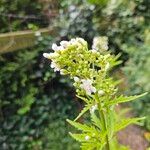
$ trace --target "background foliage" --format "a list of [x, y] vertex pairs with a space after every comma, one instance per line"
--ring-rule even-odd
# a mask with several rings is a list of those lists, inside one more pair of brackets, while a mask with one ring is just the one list
[[[148, 29], [142, 34], [142, 41], [137, 44], [138, 45], [126, 47], [128, 45], [124, 45], [124, 46], [128, 53], [130, 57], [129, 61], [127, 62], [125, 68], [124, 66], [123, 70], [128, 78], [128, 87], [129, 87], [127, 91], [128, 94], [138, 94], [146, 91], [149, 92], [150, 88], [149, 78], [150, 76], [150, 66], [149, 68], [150, 60], [150, 39], [149, 34], [150, 36], [150, 32]], [[150, 93], [149, 93], [144, 97], [142, 98], [138, 101], [133, 103], [133, 107], [136, 111], [136, 113], [140, 116], [146, 116], [145, 125], [148, 130], [150, 130], [150, 107]]]
[[[26, 49], [11, 53], [4, 54], [0, 56], [0, 125], [0, 149], [5, 150], [13, 149], [14, 150], [18, 149], [19, 150], [32, 150], [36, 149], [37, 150], [50, 149], [54, 150], [59, 149], [69, 149], [77, 147], [69, 137], [68, 132], [67, 125], [65, 119], [69, 117], [74, 117], [74, 112], [77, 111], [78, 106], [76, 102], [72, 101], [73, 97], [74, 97], [72, 88], [69, 82], [64, 78], [55, 75], [51, 70], [47, 61], [45, 61], [42, 55], [46, 48], [47, 52], [48, 51], [53, 39], [51, 36], [44, 38], [44, 41], [37, 42], [36, 46], [29, 49]], [[11, 31], [26, 29], [30, 27], [45, 27], [45, 21], [43, 25], [42, 18], [42, 6], [36, 1], [27, 0], [21, 1], [16, 1], [11, 2], [5, 1], [1, 1], [0, 9], [2, 17], [1, 18], [1, 24], [0, 31], [5, 32], [10, 31], [9, 20], [8, 16], [4, 16], [3, 14], [14, 14], [25, 16], [30, 16], [34, 15], [40, 19], [38, 21], [33, 19], [25, 20], [18, 18], [11, 18]]]
[[[129, 63], [126, 63], [126, 66], [123, 72], [126, 74], [126, 80], [128, 80], [128, 90], [125, 92], [131, 95], [135, 94], [139, 94], [146, 91], [150, 91], [149, 81], [150, 71], [148, 66], [149, 62], [149, 56], [150, 46], [149, 41], [145, 42], [145, 38], [148, 38], [149, 32], [148, 30], [150, 22], [150, 8], [149, 10], [150, 1], [146, 0], [135, 0], [131, 1], [125, 0], [115, 0], [117, 1], [109, 0], [102, 0], [104, 1], [96, 0], [91, 0], [85, 1], [83, 0], [84, 4], [80, 2], [76, 1], [76, 3], [72, 3], [67, 6], [69, 12], [65, 15], [59, 16], [63, 18], [61, 24], [65, 25], [61, 32], [61, 36], [71, 38], [69, 37], [80, 36], [86, 39], [90, 44], [94, 36], [103, 35], [108, 37], [109, 41], [109, 45], [112, 51], [116, 54], [121, 53], [121, 58], [123, 61], [123, 65], [129, 58]], [[148, 116], [144, 124], [147, 129], [150, 129], [149, 116], [150, 99], [148, 94], [147, 96], [143, 97], [143, 101], [136, 101], [133, 105], [138, 115], [143, 115]], [[66, 12], [66, 8], [61, 11]], [[136, 85], [138, 81], [138, 86]]]

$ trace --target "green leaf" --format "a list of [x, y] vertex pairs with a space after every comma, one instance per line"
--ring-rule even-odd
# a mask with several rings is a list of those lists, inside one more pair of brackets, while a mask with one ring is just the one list
[[76, 96], [80, 99], [81, 99], [88, 104], [90, 102], [87, 98], [77, 95]]
[[114, 128], [115, 124], [115, 120], [116, 122], [115, 116], [115, 112], [113, 110], [109, 110], [108, 113], [108, 117], [106, 118], [107, 122], [108, 133], [110, 138], [112, 138], [114, 133], [114, 130], [115, 126]]
[[83, 124], [73, 121], [72, 121], [68, 119], [67, 118], [67, 122], [79, 130], [81, 130], [85, 132], [90, 132], [91, 131], [91, 127], [87, 126], [88, 125]]
[[134, 124], [141, 120], [145, 119], [145, 117], [141, 117], [143, 118], [135, 118], [123, 119], [115, 125], [115, 132], [119, 131], [120, 130], [121, 130], [127, 126], [131, 124]]
[[147, 94], [148, 93], [143, 93], [143, 94], [132, 96], [124, 96], [122, 95], [115, 99], [107, 102], [106, 104], [107, 106], [111, 106], [119, 103], [122, 103], [134, 100], [143, 96]]
[[95, 113], [92, 113], [91, 116], [91, 120], [95, 126], [97, 126], [100, 130], [102, 127], [101, 122], [99, 118], [97, 117]]
[[79, 118], [91, 108], [92, 104], [88, 105], [86, 105], [82, 110], [78, 116], [76, 117], [74, 121], [78, 120]]
[[70, 132], [69, 131], [70, 136], [76, 140], [80, 142], [86, 141], [85, 140], [85, 136], [88, 134], [74, 134]]
[[[92, 150], [96, 149], [97, 145], [97, 143], [89, 143], [85, 142], [87, 143], [82, 143], [81, 148], [83, 150]], [[100, 148], [100, 150], [101, 150], [101, 149]]]

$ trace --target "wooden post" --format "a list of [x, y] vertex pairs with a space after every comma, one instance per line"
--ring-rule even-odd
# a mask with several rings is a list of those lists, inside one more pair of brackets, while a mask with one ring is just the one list
[[[30, 31], [26, 30], [28, 31], [21, 31], [6, 33], [0, 34], [0, 53], [4, 53], [13, 51], [26, 48], [34, 46], [37, 39], [37, 37], [35, 35], [36, 31]], [[40, 32], [42, 36], [51, 34], [52, 35], [56, 34], [54, 33], [56, 32], [52, 29], [46, 28], [42, 29], [39, 29], [38, 32]]]

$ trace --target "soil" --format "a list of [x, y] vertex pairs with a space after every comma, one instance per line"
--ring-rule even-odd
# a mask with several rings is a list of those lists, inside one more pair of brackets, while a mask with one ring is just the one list
[[128, 146], [132, 149], [130, 150], [146, 150], [148, 146], [149, 146], [147, 141], [146, 140], [143, 135], [144, 135], [144, 130], [143, 130], [137, 126], [136, 125], [133, 125], [129, 126], [125, 129], [124, 130], [119, 132], [118, 135], [118, 139], [121, 144]]
[[[150, 146], [148, 142], [144, 137], [144, 134], [145, 130], [136, 125], [131, 125], [129, 126], [123, 130], [118, 133], [118, 139], [120, 143], [124, 145], [129, 146], [131, 150], [148, 150], [146, 149]], [[130, 112], [126, 115], [129, 117], [130, 115], [130, 117], [134, 116], [132, 112]]]

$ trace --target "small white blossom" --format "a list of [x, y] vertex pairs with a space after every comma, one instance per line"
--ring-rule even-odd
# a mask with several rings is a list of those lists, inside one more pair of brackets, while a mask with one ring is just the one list
[[70, 42], [66, 41], [61, 41], [60, 44], [63, 48], [67, 48], [70, 44]]
[[99, 90], [98, 93], [100, 96], [104, 95], [106, 93], [102, 90]]
[[53, 43], [52, 45], [52, 49], [55, 51], [63, 50], [66, 49], [62, 46], [57, 46], [57, 44]]
[[58, 71], [60, 71], [61, 68], [53, 61], [51, 63], [51, 68], [53, 68], [55, 72]]
[[96, 88], [93, 86], [92, 85], [92, 81], [88, 79], [85, 80], [84, 78], [82, 81], [82, 85], [81, 83], [80, 87], [85, 90], [88, 95], [91, 95], [91, 93], [95, 93], [96, 92]]
[[89, 140], [90, 138], [91, 137], [87, 135], [86, 137], [85, 135], [85, 140]]
[[75, 45], [79, 46], [80, 43], [75, 39], [71, 39], [70, 42], [72, 45]]
[[77, 41], [82, 43], [83, 44], [87, 43], [86, 42], [83, 38], [76, 38]]
[[91, 51], [91, 52], [96, 54], [97, 52], [98, 51], [94, 49], [92, 50]]
[[110, 66], [110, 65], [108, 62], [105, 67], [106, 72], [109, 68]]
[[87, 45], [87, 43], [84, 39], [80, 38], [75, 38], [77, 39], [72, 39], [70, 40], [70, 44], [77, 46]]
[[94, 113], [95, 111], [96, 109], [97, 111], [98, 106], [96, 105], [98, 104], [94, 105], [90, 108], [90, 113]]
[[45, 58], [49, 58], [49, 54], [47, 53], [43, 53], [43, 55]]
[[52, 49], [55, 51], [59, 50], [58, 49], [58, 48], [57, 44], [53, 43], [52, 45]]
[[79, 82], [79, 78], [78, 77], [74, 77], [74, 81], [77, 82]]
[[43, 53], [43, 56], [46, 58], [50, 59], [58, 57], [60, 55], [57, 53]]
[[35, 34], [35, 36], [39, 37], [40, 35], [41, 37], [41, 32], [40, 31], [36, 31]]
[[98, 37], [94, 37], [93, 42], [92, 49], [98, 50], [102, 50], [100, 49], [104, 50], [108, 50], [108, 38], [107, 37], [103, 37], [102, 35], [102, 37], [100, 36]]

